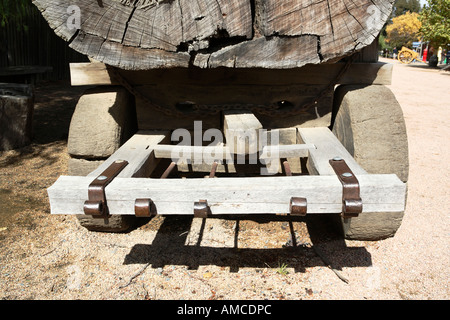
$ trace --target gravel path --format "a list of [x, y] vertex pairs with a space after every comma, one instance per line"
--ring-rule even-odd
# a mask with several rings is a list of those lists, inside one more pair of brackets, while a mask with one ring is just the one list
[[[394, 64], [392, 89], [403, 108], [407, 126], [410, 152], [410, 173], [407, 209], [402, 226], [393, 238], [375, 242], [343, 241], [329, 223], [328, 217], [308, 217], [290, 222], [281, 218], [276, 221], [223, 219], [156, 218], [129, 233], [121, 234], [91, 233], [80, 227], [73, 216], [50, 216], [45, 189], [67, 171], [66, 139], [68, 125], [74, 105], [81, 92], [79, 88], [68, 88], [53, 84], [46, 88], [38, 88], [36, 107], [36, 142], [25, 149], [0, 153], [0, 299], [21, 299], [287, 299], [291, 300], [352, 299], [449, 299], [449, 293], [449, 162], [448, 138], [450, 134], [450, 75], [419, 65], [401, 65], [391, 60], [383, 60]], [[335, 272], [325, 264], [326, 259]]]

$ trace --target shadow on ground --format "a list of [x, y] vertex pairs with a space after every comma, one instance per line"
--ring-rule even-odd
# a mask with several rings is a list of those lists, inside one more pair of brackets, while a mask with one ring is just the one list
[[[370, 253], [363, 247], [347, 247], [341, 235], [334, 226], [333, 217], [325, 216], [313, 216], [302, 218], [274, 218], [280, 221], [288, 222], [291, 236], [289, 241], [280, 248], [241, 248], [238, 243], [239, 225], [242, 220], [238, 218], [225, 218], [236, 221], [234, 247], [209, 247], [200, 245], [205, 224], [204, 218], [198, 240], [196, 245], [185, 245], [188, 233], [183, 231], [189, 230], [193, 220], [193, 217], [177, 216], [170, 216], [165, 218], [157, 233], [151, 245], [147, 244], [136, 244], [125, 258], [124, 264], [148, 264], [155, 268], [160, 268], [169, 265], [183, 265], [191, 269], [196, 269], [200, 266], [211, 265], [230, 268], [230, 272], [237, 272], [242, 267], [263, 268], [278, 268], [281, 261], [288, 266], [294, 268], [295, 272], [305, 272], [306, 268], [317, 266], [328, 266], [334, 269], [340, 270], [344, 267], [366, 267], [372, 264]], [[296, 238], [292, 223], [294, 221], [306, 223], [309, 235], [312, 243], [299, 243]], [[251, 219], [259, 223], [265, 223], [269, 217], [254, 217]]]

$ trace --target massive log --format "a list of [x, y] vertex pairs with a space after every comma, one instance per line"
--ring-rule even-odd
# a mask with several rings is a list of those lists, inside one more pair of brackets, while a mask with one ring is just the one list
[[225, 67], [246, 68], [271, 68], [282, 69], [299, 67], [308, 64], [317, 64], [336, 61], [371, 44], [378, 34], [391, 12], [394, 0], [240, 0], [233, 1], [217, 0], [33, 0], [55, 32], [69, 43], [72, 48], [94, 59], [119, 68], [129, 70], [145, 70], [157, 68], [184, 67], [195, 66], [203, 68]]

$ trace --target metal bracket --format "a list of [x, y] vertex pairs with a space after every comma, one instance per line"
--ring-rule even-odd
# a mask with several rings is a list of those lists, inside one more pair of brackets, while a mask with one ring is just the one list
[[211, 211], [209, 206], [208, 205], [207, 200], [200, 200], [199, 202], [195, 202], [194, 205], [194, 217], [202, 218], [206, 218], [211, 215]]
[[113, 163], [100, 175], [93, 181], [91, 183], [88, 188], [88, 200], [84, 204], [84, 213], [87, 215], [92, 215], [93, 217], [104, 218], [108, 216], [109, 212], [107, 207], [105, 191], [106, 186], [119, 174], [128, 163], [127, 161], [123, 160], [118, 160]]
[[[142, 198], [140, 199], [136, 199], [134, 209], [136, 218], [137, 217], [149, 217], [156, 216], [156, 210], [155, 205], [151, 199], [149, 198]], [[171, 162], [169, 166], [166, 169], [160, 178], [161, 179], [165, 179], [169, 177], [169, 176], [176, 166], [176, 162]]]
[[152, 200], [147, 198], [142, 198], [144, 199], [136, 199], [135, 202], [135, 216], [138, 217], [151, 217], [156, 215], [156, 211], [154, 207], [154, 204]]
[[360, 197], [360, 189], [359, 182], [351, 170], [343, 159], [339, 157], [335, 157], [329, 161], [333, 169], [334, 170], [343, 186], [343, 210], [342, 214], [343, 218], [347, 218], [356, 217], [361, 213], [363, 208], [362, 201]]
[[306, 216], [307, 212], [307, 200], [306, 198], [292, 197], [290, 200], [290, 214], [294, 216]]

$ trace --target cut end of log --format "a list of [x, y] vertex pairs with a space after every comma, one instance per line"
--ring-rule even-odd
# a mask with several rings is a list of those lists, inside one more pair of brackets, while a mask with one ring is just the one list
[[68, 42], [73, 49], [103, 63], [126, 70], [145, 70], [158, 68], [187, 67], [193, 66], [203, 68], [229, 67], [236, 68], [272, 68], [277, 69], [296, 68], [304, 65], [332, 62], [358, 51], [371, 44], [390, 15], [395, 0], [353, 0], [333, 1], [286, 0], [281, 3], [274, 0], [243, 0], [235, 1], [213, 0], [60, 0], [33, 0], [56, 34]]

